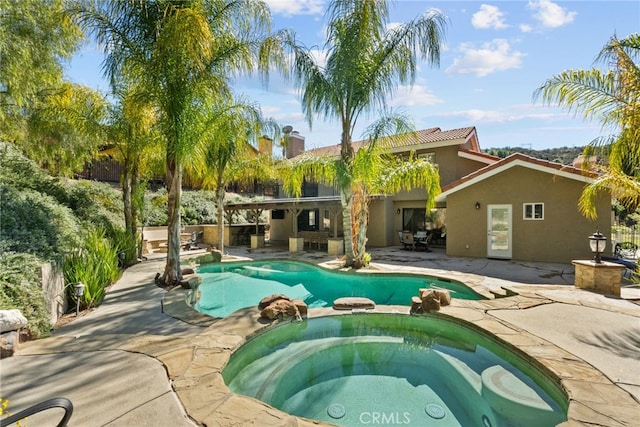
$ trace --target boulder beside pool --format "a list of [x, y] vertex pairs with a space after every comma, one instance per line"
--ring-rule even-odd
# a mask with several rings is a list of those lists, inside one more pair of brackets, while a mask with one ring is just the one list
[[302, 320], [302, 318], [307, 316], [308, 310], [306, 303], [300, 299], [291, 300], [288, 296], [280, 294], [276, 294], [265, 297], [261, 300], [258, 307], [261, 311], [261, 317], [270, 320], [289, 318], [293, 318], [297, 320]]

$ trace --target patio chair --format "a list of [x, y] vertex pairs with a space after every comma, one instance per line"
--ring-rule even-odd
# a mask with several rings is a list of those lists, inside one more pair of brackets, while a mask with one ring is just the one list
[[431, 238], [431, 234], [426, 232], [427, 231], [417, 231], [415, 237], [415, 241], [414, 246], [416, 250], [423, 250], [427, 252], [431, 252], [428, 246], [429, 243]]
[[412, 233], [408, 231], [404, 231], [403, 233], [402, 231], [402, 237], [403, 249], [409, 249], [414, 250], [414, 243], [415, 245], [414, 237]]
[[186, 250], [199, 249], [198, 243], [201, 243], [202, 241], [203, 236], [204, 232], [202, 231], [198, 231], [200, 232], [193, 231], [195, 232], [192, 232], [189, 240], [184, 243], [184, 249]]

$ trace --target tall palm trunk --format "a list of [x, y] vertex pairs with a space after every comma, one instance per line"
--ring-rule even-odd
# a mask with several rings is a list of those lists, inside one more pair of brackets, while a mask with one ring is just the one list
[[343, 215], [343, 227], [345, 251], [345, 267], [350, 267], [353, 265], [354, 253], [354, 242], [352, 232], [353, 227], [352, 224], [352, 212], [353, 200], [351, 190], [347, 188], [341, 188], [340, 194], [341, 196], [341, 204]]
[[133, 189], [131, 165], [131, 160], [125, 157], [123, 166], [122, 185], [124, 212], [125, 228], [127, 232], [131, 234], [135, 226], [133, 219], [133, 208], [132, 195]]
[[162, 280], [166, 285], [175, 285], [178, 281], [182, 279], [180, 261], [180, 242], [181, 224], [180, 211], [182, 187], [182, 167], [176, 159], [170, 159], [167, 163], [167, 170], [166, 174], [168, 189], [168, 227], [167, 231], [168, 241], [168, 245], [167, 260], [164, 273]]
[[345, 250], [345, 267], [350, 267], [354, 265], [355, 251], [355, 241], [353, 238], [353, 200], [352, 177], [351, 173], [354, 156], [355, 156], [351, 141], [350, 128], [348, 121], [343, 121], [343, 129], [341, 139], [341, 152], [340, 157], [345, 176], [344, 177], [340, 187], [341, 199], [341, 203], [343, 211], [343, 226]]
[[354, 268], [361, 268], [365, 266], [365, 262], [364, 258], [366, 252], [367, 234], [369, 215], [369, 198], [367, 192], [360, 188], [353, 194], [353, 233], [354, 247], [353, 264]]
[[215, 193], [216, 193], [216, 207], [217, 211], [218, 233], [218, 249], [224, 254], [224, 200], [225, 194], [224, 187], [220, 181], [217, 185]]

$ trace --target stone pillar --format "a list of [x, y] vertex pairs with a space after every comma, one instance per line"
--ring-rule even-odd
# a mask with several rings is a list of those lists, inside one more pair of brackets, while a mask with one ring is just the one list
[[252, 249], [259, 248], [264, 248], [265, 246], [265, 236], [263, 235], [252, 234], [251, 237], [251, 247]]
[[575, 267], [575, 288], [587, 289], [609, 295], [620, 296], [621, 272], [625, 267], [619, 264], [604, 261], [598, 264], [593, 261], [581, 260], [573, 260], [572, 263]]
[[328, 241], [328, 247], [327, 251], [329, 255], [334, 255], [336, 256], [345, 254], [344, 253], [344, 240], [341, 238], [329, 238]]
[[303, 237], [289, 237], [289, 252], [299, 252], [304, 250], [304, 241]]

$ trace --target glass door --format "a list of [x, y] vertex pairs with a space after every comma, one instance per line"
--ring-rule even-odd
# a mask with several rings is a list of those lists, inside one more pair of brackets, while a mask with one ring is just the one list
[[512, 256], [512, 205], [487, 205], [488, 215], [487, 232], [488, 236], [487, 241], [487, 258], [501, 258], [510, 259]]

